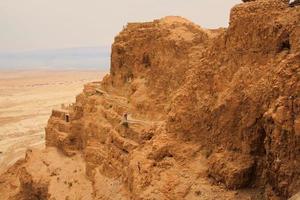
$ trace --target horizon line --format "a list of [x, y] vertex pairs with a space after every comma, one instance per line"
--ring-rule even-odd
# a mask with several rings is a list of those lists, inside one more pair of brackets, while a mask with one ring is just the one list
[[11, 49], [3, 50], [5, 49], [0, 49], [0, 53], [20, 53], [29, 52], [42, 51], [46, 51], [53, 50], [51, 51], [59, 50], [72, 49], [76, 49], [93, 48], [109, 48], [110, 50], [111, 44], [109, 45], [102, 45], [88, 46], [84, 46], [62, 47], [55, 47], [43, 48], [21, 49]]

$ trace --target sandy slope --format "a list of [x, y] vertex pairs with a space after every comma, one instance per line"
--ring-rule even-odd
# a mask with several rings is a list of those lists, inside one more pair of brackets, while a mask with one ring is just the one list
[[19, 158], [24, 156], [24, 151], [30, 147], [42, 147], [44, 144], [44, 129], [52, 109], [60, 107], [62, 103], [68, 104], [75, 101], [75, 96], [82, 90], [84, 83], [101, 79], [105, 72], [101, 73], [93, 71], [4, 71], [0, 72], [0, 171], [12, 164]]

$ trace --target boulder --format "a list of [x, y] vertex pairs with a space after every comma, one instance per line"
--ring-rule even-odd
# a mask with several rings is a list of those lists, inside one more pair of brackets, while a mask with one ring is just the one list
[[236, 189], [241, 188], [246, 186], [250, 183], [253, 170], [254, 162], [252, 158], [248, 155], [238, 153], [230, 152], [223, 152], [221, 153], [216, 153], [211, 156], [209, 160], [209, 165], [208, 172], [209, 176], [213, 177], [216, 181], [221, 182], [225, 184], [227, 188], [232, 189]]

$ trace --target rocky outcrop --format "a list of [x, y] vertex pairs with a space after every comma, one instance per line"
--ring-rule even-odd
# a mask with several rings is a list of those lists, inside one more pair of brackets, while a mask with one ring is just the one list
[[[1, 185], [20, 178], [20, 185], [16, 185], [13, 197], [22, 199], [20, 195], [31, 194], [41, 199], [177, 199], [286, 199], [297, 193], [300, 188], [300, 153], [300, 115], [299, 104], [300, 78], [299, 7], [291, 7], [280, 1], [262, 0], [237, 5], [231, 10], [230, 23], [228, 29], [206, 30], [180, 17], [168, 17], [148, 23], [129, 23], [115, 39], [112, 49], [110, 73], [100, 82], [95, 82], [85, 85], [83, 92], [76, 97], [76, 102], [68, 108], [53, 111], [46, 128], [46, 149], [43, 153], [36, 151], [19, 166], [19, 174], [8, 173], [4, 177], [9, 177]], [[32, 166], [43, 166], [38, 174], [33, 172]], [[87, 196], [76, 196], [77, 189]], [[53, 192], [59, 187], [60, 193]], [[124, 120], [124, 113], [129, 115]], [[81, 186], [74, 187], [76, 182]]]
[[228, 152], [221, 153], [216, 153], [209, 158], [209, 164], [210, 168], [208, 170], [208, 174], [218, 181], [224, 182], [227, 188], [234, 189], [243, 187], [249, 185], [253, 174], [254, 160], [250, 156], [246, 155], [242, 155], [238, 153]]
[[85, 169], [85, 163], [79, 154], [72, 157], [63, 156], [56, 148], [49, 147], [43, 151], [35, 150], [29, 150], [27, 151], [25, 160], [9, 169], [10, 170], [1, 176], [1, 180], [5, 180], [0, 189], [1, 199], [22, 200], [70, 199], [92, 199], [93, 187], [91, 181], [87, 179]]

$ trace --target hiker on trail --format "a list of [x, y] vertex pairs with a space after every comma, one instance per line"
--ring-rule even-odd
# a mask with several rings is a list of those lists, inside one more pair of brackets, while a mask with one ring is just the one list
[[123, 116], [121, 124], [125, 126], [128, 126], [128, 114], [126, 111], [123, 115]]
[[128, 113], [124, 113], [123, 116], [124, 121], [127, 122], [128, 118]]

